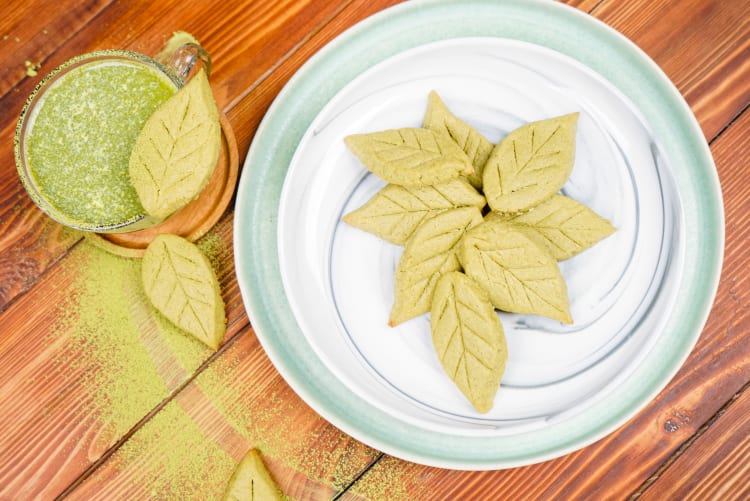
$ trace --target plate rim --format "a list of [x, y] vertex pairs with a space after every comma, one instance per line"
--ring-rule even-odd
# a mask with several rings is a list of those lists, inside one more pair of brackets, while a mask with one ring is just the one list
[[[277, 370], [298, 395], [329, 422], [358, 440], [387, 453], [422, 464], [459, 469], [493, 469], [525, 465], [561, 456], [590, 444], [609, 434], [643, 409], [668, 383], [684, 363], [703, 329], [715, 297], [723, 259], [724, 233], [722, 196], [713, 159], [696, 119], [683, 97], [668, 78], [648, 56], [621, 34], [600, 21], [570, 6], [544, 0], [469, 1], [433, 0], [414, 0], [381, 11], [349, 28], [319, 50], [290, 78], [262, 119], [248, 152], [238, 187], [234, 219], [234, 249], [237, 280], [246, 310], [259, 340]], [[530, 20], [554, 22], [553, 29], [580, 31], [596, 40], [602, 38], [621, 52], [625, 60], [641, 69], [649, 84], [647, 89], [622, 89], [621, 84], [586, 62], [586, 54], [565, 52], [558, 47], [516, 36], [480, 35], [521, 40], [552, 48], [577, 60], [603, 76], [641, 108], [631, 94], [666, 97], [666, 105], [680, 121], [682, 144], [688, 141], [693, 161], [687, 180], [700, 187], [696, 192], [707, 211], [692, 210], [699, 220], [712, 220], [713, 224], [699, 228], [714, 238], [704, 239], [688, 232], [686, 245], [692, 250], [701, 246], [698, 271], [693, 270], [692, 276], [700, 275], [703, 294], [695, 294], [688, 303], [694, 313], [690, 336], [675, 350], [670, 350], [671, 360], [652, 381], [647, 391], [630, 392], [630, 405], [609, 414], [604, 423], [589, 415], [583, 421], [592, 425], [586, 432], [548, 447], [527, 445], [536, 451], [511, 457], [500, 454], [475, 456], [476, 444], [466, 447], [460, 455], [447, 455], [443, 448], [407, 446], [401, 439], [415, 432], [423, 438], [447, 438], [442, 434], [418, 430], [378, 411], [365, 418], [353, 419], [349, 406], [367, 409], [369, 404], [355, 395], [346, 395], [347, 401], [337, 401], [330, 391], [321, 391], [317, 384], [330, 381], [331, 373], [300, 346], [289, 346], [290, 331], [274, 332], [277, 325], [294, 330], [296, 322], [283, 307], [288, 304], [284, 290], [264, 290], [270, 275], [279, 274], [275, 215], [268, 210], [280, 202], [270, 203], [281, 192], [288, 162], [282, 173], [270, 171], [269, 161], [282, 154], [272, 147], [280, 142], [279, 126], [288, 110], [306, 106], [308, 122], [291, 130], [283, 153], [291, 160], [297, 144], [322, 107], [347, 83], [374, 64], [406, 50], [434, 41], [459, 38], [445, 26], [434, 40], [400, 40], [401, 46], [391, 46], [374, 55], [375, 61], [346, 62], [350, 76], [339, 77], [338, 88], [326, 88], [317, 102], [300, 104], [300, 94], [327, 66], [341, 64], [336, 54], [372, 44], [383, 33], [397, 31], [428, 15], [442, 20], [447, 15], [458, 16], [474, 8], [509, 13]], [[259, 203], [260, 186], [267, 186], [258, 177], [275, 182], [278, 188]], [[264, 252], [271, 262], [255, 264]], [[251, 244], [264, 234], [266, 240], [260, 245]], [[656, 112], [641, 110], [648, 119]], [[692, 264], [686, 255], [684, 268]], [[554, 44], [554, 37], [545, 42]], [[527, 443], [534, 437], [524, 437]]]

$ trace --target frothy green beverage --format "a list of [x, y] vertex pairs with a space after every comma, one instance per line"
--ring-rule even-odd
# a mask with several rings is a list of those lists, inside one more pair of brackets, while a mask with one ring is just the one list
[[25, 152], [30, 175], [44, 199], [71, 220], [78, 222], [85, 227], [110, 226], [137, 219], [145, 213], [129, 180], [128, 167], [130, 152], [144, 123], [159, 105], [176, 92], [178, 85], [157, 67], [134, 60], [115, 58], [89, 62], [73, 68], [63, 74], [45, 90], [31, 116], [27, 117], [30, 122], [27, 130]]

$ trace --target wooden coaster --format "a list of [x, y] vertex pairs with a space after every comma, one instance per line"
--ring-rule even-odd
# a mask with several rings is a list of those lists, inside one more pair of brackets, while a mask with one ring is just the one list
[[161, 223], [153, 227], [131, 232], [106, 234], [102, 233], [93, 233], [85, 235], [92, 243], [109, 252], [126, 257], [141, 257], [149, 243], [159, 234], [168, 233], [179, 235], [192, 242], [204, 235], [219, 221], [232, 199], [238, 178], [239, 162], [237, 143], [232, 129], [225, 115], [221, 113], [220, 120], [222, 131], [222, 146], [217, 164], [212, 176], [198, 198], [194, 200]]

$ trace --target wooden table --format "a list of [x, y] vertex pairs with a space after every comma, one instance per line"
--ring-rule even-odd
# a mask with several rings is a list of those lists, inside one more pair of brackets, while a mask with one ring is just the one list
[[302, 402], [273, 367], [258, 342], [238, 291], [232, 254], [233, 212], [230, 208], [200, 244], [217, 268], [229, 320], [225, 342], [216, 354], [172, 332], [150, 313], [137, 289], [134, 267], [129, 261], [105, 256], [77, 233], [58, 226], [33, 206], [16, 175], [13, 152], [15, 125], [23, 103], [44, 74], [73, 55], [102, 48], [124, 48], [154, 54], [174, 30], [185, 30], [196, 36], [214, 57], [212, 84], [217, 101], [234, 129], [242, 161], [265, 110], [294, 72], [321, 47], [355, 22], [398, 2], [394, 0], [304, 0], [212, 2], [193, 0], [155, 2], [98, 0], [10, 0], [0, 19], [0, 384], [0, 499], [56, 498], [89, 499], [209, 499], [220, 494], [235, 464], [251, 446], [260, 448], [271, 472], [285, 493], [292, 499], [591, 499], [641, 497], [652, 499], [729, 499], [750, 497], [750, 255], [745, 247], [750, 229], [750, 110], [750, 0], [571, 0], [567, 2], [612, 26], [633, 40], [662, 67], [693, 108], [713, 153], [723, 189], [726, 218], [725, 262], [717, 297], [707, 325], [685, 365], [658, 397], [616, 432], [586, 448], [557, 459], [517, 469], [479, 472], [454, 471], [423, 466], [385, 455], [338, 431]]

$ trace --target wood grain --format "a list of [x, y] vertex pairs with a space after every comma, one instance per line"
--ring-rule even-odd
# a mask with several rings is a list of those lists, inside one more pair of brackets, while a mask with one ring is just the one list
[[[3, 5], [3, 14], [0, 18], [0, 98], [8, 93], [24, 79], [34, 80], [38, 79], [27, 74], [27, 62], [36, 67], [39, 73], [44, 73], [50, 69], [47, 58], [69, 39], [91, 22], [113, 1], [104, 0], [81, 2], [72, 2], [68, 9], [59, 9], [59, 2], [53, 0], [39, 1], [29, 1], [11, 0]], [[5, 115], [5, 108], [0, 103], [0, 115]]]
[[[98, 470], [73, 491], [70, 499], [118, 499], [128, 497], [183, 498], [181, 488], [188, 483], [189, 475], [198, 475], [193, 458], [180, 442], [195, 439], [196, 431], [186, 430], [181, 433], [193, 433], [193, 438], [181, 435], [180, 428], [169, 434], [153, 435], [150, 428], [164, 428], [165, 414], [182, 413], [203, 433], [199, 443], [206, 448], [214, 448], [227, 456], [227, 461], [206, 462], [222, 474], [205, 479], [190, 492], [191, 499], [206, 499], [219, 497], [235, 465], [252, 446], [260, 449], [271, 473], [285, 493], [294, 499], [330, 499], [346, 486], [379, 454], [334, 428], [300, 400], [283, 380], [267, 358], [251, 329], [247, 328], [240, 332], [230, 347], [171, 402], [171, 408], [156, 415], [129, 439], [127, 443]], [[170, 458], [169, 450], [179, 450], [186, 457]], [[177, 467], [165, 464], [174, 460], [180, 463]]]
[[750, 26], [747, 15], [750, 1], [682, 0], [678, 2], [659, 1], [603, 2], [595, 11], [596, 16], [631, 39], [653, 59], [672, 80], [694, 110], [707, 139], [712, 139], [741, 112], [750, 100], [750, 86], [746, 84], [750, 78]]
[[709, 429], [698, 438], [685, 453], [681, 455], [657, 481], [646, 490], [641, 499], [646, 500], [681, 499], [702, 499], [745, 500], [750, 498], [750, 483], [748, 479], [750, 475], [750, 392], [745, 389]]
[[604, 0], [565, 0], [560, 3], [565, 3], [574, 7], [582, 11], [589, 13], [593, 12]]

